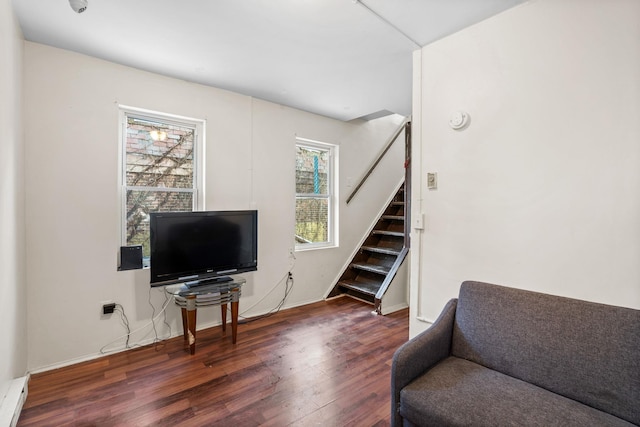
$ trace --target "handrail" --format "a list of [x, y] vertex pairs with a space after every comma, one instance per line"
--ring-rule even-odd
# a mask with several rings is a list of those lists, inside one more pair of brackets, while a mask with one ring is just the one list
[[408, 116], [399, 127], [388, 141], [385, 147], [374, 162], [355, 188], [354, 189], [349, 196], [346, 201], [347, 204], [352, 200], [356, 193], [357, 193], [364, 183], [372, 173], [382, 159], [405, 128], [406, 124], [411, 120]]
[[295, 235], [295, 239], [297, 243], [314, 243], [310, 240], [306, 239], [303, 237], [296, 234]]
[[411, 118], [409, 118], [405, 126], [405, 161], [404, 165], [405, 171], [405, 193], [404, 191], [405, 198], [404, 221], [405, 219], [404, 228], [405, 232], [404, 247], [409, 248], [410, 247], [411, 215], [412, 174], [411, 154], [412, 152], [412, 125]]

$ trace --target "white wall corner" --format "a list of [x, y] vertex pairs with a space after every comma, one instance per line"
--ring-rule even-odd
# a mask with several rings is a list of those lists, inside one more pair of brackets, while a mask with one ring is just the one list
[[[423, 206], [423, 180], [421, 179], [423, 170], [422, 161], [422, 89], [423, 67], [423, 49], [413, 51], [413, 77], [412, 110], [411, 142], [412, 146], [411, 159], [412, 182], [411, 203], [411, 219], [424, 215]], [[428, 327], [421, 321], [422, 311], [420, 295], [421, 291], [422, 247], [422, 230], [414, 228], [412, 223], [411, 230], [411, 239], [409, 285], [409, 293], [408, 298], [410, 310], [409, 336], [413, 337]]]

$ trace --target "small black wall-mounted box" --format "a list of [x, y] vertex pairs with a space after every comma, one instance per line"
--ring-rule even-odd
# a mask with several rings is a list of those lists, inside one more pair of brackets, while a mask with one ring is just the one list
[[143, 269], [142, 254], [142, 245], [135, 245], [133, 246], [120, 246], [120, 264], [118, 270], [120, 271], [136, 269]]

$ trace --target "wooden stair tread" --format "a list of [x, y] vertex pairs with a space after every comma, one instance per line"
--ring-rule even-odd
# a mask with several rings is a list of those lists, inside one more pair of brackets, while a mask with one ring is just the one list
[[404, 221], [404, 216], [398, 215], [382, 215], [382, 219], [389, 220]]
[[380, 287], [381, 283], [373, 282], [365, 282], [353, 280], [342, 280], [338, 282], [338, 285], [361, 293], [366, 295], [375, 296], [377, 292]]
[[378, 274], [384, 275], [388, 274], [388, 273], [390, 269], [387, 267], [379, 265], [374, 264], [370, 264], [362, 262], [357, 262], [359, 263], [353, 263], [352, 262], [351, 267], [367, 271]]
[[377, 235], [384, 235], [400, 237], [404, 237], [404, 232], [393, 231], [383, 230], [373, 230], [372, 234]]
[[379, 253], [397, 256], [399, 255], [401, 251], [396, 249], [386, 247], [370, 246], [362, 246], [361, 249], [366, 251]]

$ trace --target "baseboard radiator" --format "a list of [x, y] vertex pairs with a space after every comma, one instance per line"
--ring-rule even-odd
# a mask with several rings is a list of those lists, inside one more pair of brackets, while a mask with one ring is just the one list
[[23, 405], [26, 400], [28, 392], [28, 384], [30, 376], [28, 375], [23, 377], [17, 378], [11, 381], [6, 395], [0, 404], [0, 426], [5, 426], [16, 427]]

